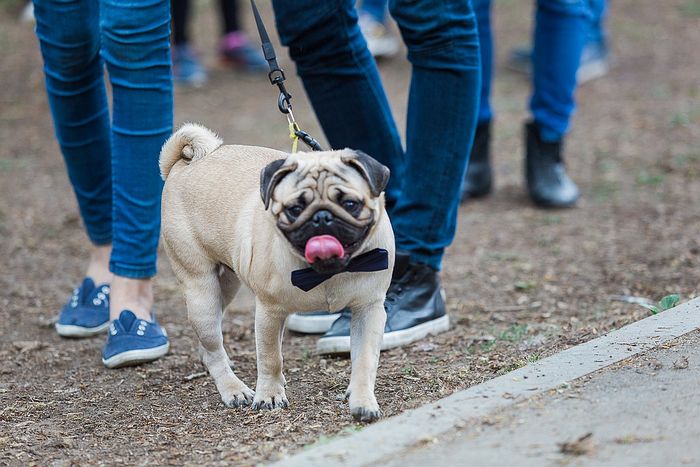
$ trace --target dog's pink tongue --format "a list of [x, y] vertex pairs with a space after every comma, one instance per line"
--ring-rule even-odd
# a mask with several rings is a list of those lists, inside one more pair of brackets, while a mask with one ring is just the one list
[[312, 264], [317, 260], [325, 260], [334, 257], [342, 258], [345, 253], [342, 244], [334, 237], [330, 235], [321, 235], [319, 236], [314, 236], [307, 241], [305, 248], [305, 258], [308, 263]]

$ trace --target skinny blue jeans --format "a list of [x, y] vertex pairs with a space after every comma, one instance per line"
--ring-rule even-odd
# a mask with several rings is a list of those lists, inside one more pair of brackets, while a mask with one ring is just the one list
[[[158, 157], [161, 146], [172, 131], [173, 97], [169, 46], [170, 20], [169, 2], [160, 0], [34, 0], [37, 33], [43, 58], [47, 93], [56, 135], [79, 206], [89, 239], [95, 245], [112, 245], [110, 268], [115, 275], [132, 278], [147, 278], [155, 275], [160, 222], [160, 197], [162, 186], [158, 168]], [[113, 111], [110, 117], [104, 79], [105, 63], [112, 88]]]
[[425, 264], [439, 270], [445, 248], [452, 242], [455, 231], [461, 183], [467, 164], [477, 117], [480, 81], [480, 59], [476, 20], [469, 0], [425, 0], [421, 1], [393, 0], [389, 2], [389, 10], [399, 26], [412, 66], [412, 76], [408, 98], [406, 147], [404, 151], [376, 66], [358, 26], [358, 17], [352, 0], [273, 0], [278, 30], [282, 43], [287, 46], [324, 132], [333, 149], [348, 147], [363, 150], [390, 168], [391, 176], [386, 192], [387, 206], [396, 237], [396, 248], [410, 253], [411, 261]]
[[[529, 105], [530, 111], [543, 139], [550, 142], [555, 142], [562, 139], [569, 127], [570, 119], [575, 109], [574, 94], [576, 86], [576, 73], [578, 69], [582, 50], [589, 37], [592, 25], [592, 3], [601, 3], [601, 0], [538, 0], [536, 10], [532, 59], [533, 69], [533, 92]], [[473, 0], [479, 28], [479, 38], [482, 48], [482, 57], [483, 69], [479, 123], [491, 120], [493, 113], [490, 102], [493, 54], [493, 42], [490, 17], [491, 0]], [[598, 8], [602, 15], [603, 7]]]

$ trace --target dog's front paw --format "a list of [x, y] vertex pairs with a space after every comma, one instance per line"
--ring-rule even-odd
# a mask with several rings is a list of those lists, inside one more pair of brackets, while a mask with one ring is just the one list
[[287, 408], [289, 404], [283, 385], [279, 384], [269, 384], [264, 385], [259, 385], [256, 387], [255, 396], [252, 405], [252, 409], [257, 410], [265, 409], [270, 410], [277, 408]]
[[362, 396], [350, 391], [346, 394], [348, 397], [351, 414], [355, 420], [365, 423], [374, 422], [383, 416], [376, 399], [373, 394]]
[[255, 395], [253, 391], [240, 381], [238, 384], [231, 383], [224, 386], [219, 390], [222, 400], [227, 407], [232, 408], [236, 408], [250, 405], [253, 401]]

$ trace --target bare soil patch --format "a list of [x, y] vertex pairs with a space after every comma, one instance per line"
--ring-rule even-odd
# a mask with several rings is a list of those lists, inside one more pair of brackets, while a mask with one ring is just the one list
[[[532, 208], [525, 198], [522, 179], [522, 130], [529, 87], [523, 77], [509, 73], [502, 66], [508, 48], [528, 40], [531, 8], [529, 2], [506, 0], [496, 2], [494, 14], [499, 51], [494, 100], [498, 114], [495, 130], [496, 193], [487, 199], [465, 205], [461, 210], [457, 238], [447, 257], [443, 275], [453, 327], [448, 333], [382, 355], [377, 383], [377, 397], [387, 417], [483, 381], [647, 315], [641, 306], [609, 300], [612, 294], [658, 298], [673, 292], [688, 300], [700, 291], [700, 102], [699, 5], [697, 0], [649, 1], [615, 0], [610, 19], [615, 66], [609, 75], [579, 89], [580, 106], [567, 145], [567, 163], [585, 195], [580, 207], [570, 211], [543, 211]], [[63, 340], [55, 334], [51, 322], [82, 274], [86, 240], [53, 133], [43, 86], [40, 57], [31, 25], [17, 23], [12, 11], [0, 2], [0, 256], [0, 433], [0, 464], [205, 464], [232, 463], [250, 465], [270, 460], [363, 427], [353, 423], [345, 404], [336, 400], [349, 379], [349, 359], [314, 356], [315, 336], [286, 335], [284, 349], [290, 409], [267, 412], [224, 409], [209, 377], [187, 377], [201, 371], [181, 294], [163, 254], [157, 285], [157, 313], [172, 338], [172, 353], [154, 364], [116, 371], [104, 370], [99, 358], [103, 339]], [[215, 2], [197, 2], [197, 42], [212, 70], [211, 84], [199, 91], [176, 91], [176, 121], [199, 121], [219, 131], [227, 142], [287, 148], [285, 121], [275, 108], [276, 94], [264, 78], [243, 75], [219, 67], [214, 52]], [[240, 377], [251, 385], [256, 380], [252, 306], [244, 298], [226, 320], [225, 341]], [[403, 125], [410, 67], [402, 58], [380, 64], [397, 119]], [[314, 136], [322, 137], [290, 63], [285, 59], [299, 122]]]

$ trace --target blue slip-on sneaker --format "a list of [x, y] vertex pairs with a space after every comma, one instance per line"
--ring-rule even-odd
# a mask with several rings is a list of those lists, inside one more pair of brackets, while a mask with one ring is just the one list
[[322, 334], [327, 332], [331, 327], [335, 321], [340, 316], [339, 312], [331, 313], [327, 311], [316, 311], [312, 312], [295, 313], [290, 315], [287, 319], [286, 325], [287, 329], [298, 333], [311, 334]]
[[70, 299], [62, 309], [55, 325], [56, 332], [63, 337], [90, 337], [104, 332], [109, 325], [109, 299], [110, 287], [107, 283], [96, 286], [92, 278], [86, 277], [80, 286], [74, 290]]
[[152, 322], [137, 318], [131, 310], [123, 310], [118, 318], [109, 324], [108, 338], [102, 353], [102, 363], [109, 368], [115, 368], [139, 364], [155, 360], [167, 354], [169, 347], [169, 342], [166, 331], [158, 324], [152, 315]]

